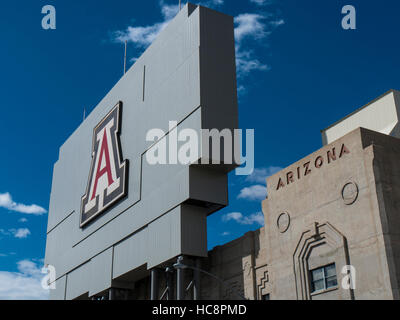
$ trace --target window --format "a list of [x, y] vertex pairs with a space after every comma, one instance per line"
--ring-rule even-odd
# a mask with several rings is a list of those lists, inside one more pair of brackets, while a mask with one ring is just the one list
[[266, 301], [269, 300], [270, 300], [270, 294], [264, 294], [266, 295], [262, 295], [261, 299]]
[[311, 271], [310, 270], [311, 278], [311, 292], [314, 293], [312, 292], [322, 291], [337, 286], [337, 280], [335, 263], [329, 265], [315, 269]]

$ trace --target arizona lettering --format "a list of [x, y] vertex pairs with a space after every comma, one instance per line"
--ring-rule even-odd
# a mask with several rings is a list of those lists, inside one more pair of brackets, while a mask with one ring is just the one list
[[[290, 184], [295, 182], [295, 180], [299, 180], [303, 177], [308, 175], [312, 173], [313, 169], [320, 169], [323, 165], [332, 163], [332, 162], [337, 160], [337, 153], [335, 147], [326, 152], [326, 156], [320, 155], [318, 156], [312, 161], [305, 162], [302, 166], [298, 166], [294, 171], [290, 171], [286, 173], [285, 178], [278, 177], [279, 179], [277, 184], [276, 191]], [[342, 158], [345, 154], [349, 154], [350, 152], [348, 148], [343, 143], [338, 154], [338, 159]]]

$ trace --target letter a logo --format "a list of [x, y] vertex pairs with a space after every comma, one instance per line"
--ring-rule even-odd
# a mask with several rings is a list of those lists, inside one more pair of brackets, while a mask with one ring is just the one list
[[120, 118], [122, 110], [122, 102], [119, 102], [100, 122], [94, 129], [93, 133], [92, 152], [92, 159], [86, 192], [82, 197], [81, 208], [81, 227], [94, 218], [117, 201], [126, 195], [126, 191], [128, 160], [122, 161], [122, 156], [119, 139], [120, 127]]

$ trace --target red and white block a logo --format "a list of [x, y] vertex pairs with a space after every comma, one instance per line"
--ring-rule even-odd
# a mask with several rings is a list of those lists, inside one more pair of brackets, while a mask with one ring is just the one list
[[128, 160], [122, 161], [122, 156], [119, 138], [120, 128], [120, 118], [122, 110], [122, 102], [119, 102], [108, 114], [94, 129], [93, 133], [92, 154], [92, 159], [86, 192], [82, 197], [81, 206], [81, 227], [87, 223], [124, 196], [126, 195], [127, 187], [127, 176]]

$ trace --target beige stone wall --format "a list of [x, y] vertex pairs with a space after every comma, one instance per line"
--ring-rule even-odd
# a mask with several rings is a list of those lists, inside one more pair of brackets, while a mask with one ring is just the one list
[[[391, 157], [394, 162], [400, 158], [395, 154], [389, 155], [388, 150], [400, 144], [397, 139], [359, 128], [276, 174], [268, 179], [268, 199], [264, 200], [262, 206], [265, 218], [266, 248], [269, 279], [272, 299], [392, 299], [397, 297], [393, 293], [393, 274], [395, 268], [389, 268], [389, 264], [394, 264], [388, 257], [387, 247], [394, 243], [398, 247], [399, 242], [382, 230], [381, 219], [385, 219], [382, 210], [387, 194], [381, 195], [379, 189], [393, 187], [393, 180], [382, 186], [380, 171], [387, 170], [387, 158]], [[310, 278], [309, 271], [316, 267], [322, 266], [335, 262], [338, 281], [337, 288], [315, 295], [310, 294]], [[356, 269], [356, 289], [352, 291], [343, 289], [341, 283], [344, 276], [341, 272], [343, 265], [352, 264]], [[389, 218], [399, 226], [395, 218]], [[398, 254], [393, 260], [398, 261]], [[384, 176], [392, 176], [391, 172]], [[388, 237], [394, 240], [387, 241]]]
[[377, 196], [376, 200], [378, 204], [380, 221], [384, 239], [389, 271], [388, 278], [389, 276], [394, 299], [400, 299], [399, 289], [400, 283], [400, 211], [400, 169], [399, 165], [400, 155], [400, 139], [389, 137], [382, 135], [374, 135], [370, 137], [371, 132], [366, 132], [365, 139], [374, 141], [374, 145], [370, 147], [374, 151], [373, 167], [373, 171], [375, 178], [375, 187]]
[[264, 228], [255, 231], [246, 233], [244, 236], [222, 246], [216, 247], [209, 252], [209, 257], [202, 260], [202, 268], [224, 280], [224, 285], [205, 274], [201, 278], [201, 295], [202, 299], [239, 299], [243, 298], [250, 299], [259, 299], [265, 290], [266, 280], [268, 277], [266, 266], [266, 254], [265, 250], [266, 246]]

